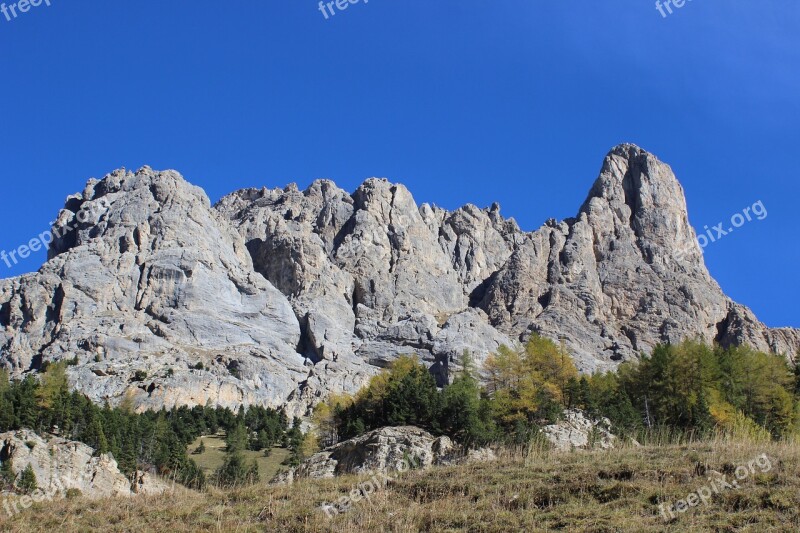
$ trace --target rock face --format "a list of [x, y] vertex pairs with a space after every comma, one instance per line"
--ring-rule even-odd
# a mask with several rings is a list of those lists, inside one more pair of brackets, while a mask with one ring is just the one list
[[18, 478], [29, 464], [35, 473], [38, 487], [52, 498], [64, 497], [69, 489], [78, 489], [86, 498], [100, 498], [122, 496], [130, 496], [136, 494], [161, 494], [170, 488], [167, 484], [148, 474], [141, 473], [133, 483], [118, 470], [116, 461], [107, 453], [94, 458], [94, 449], [84, 444], [55, 437], [46, 440], [28, 429], [0, 434], [0, 462], [11, 461], [12, 469]]
[[570, 409], [564, 411], [564, 419], [559, 421], [555, 424], [545, 426], [542, 430], [545, 437], [558, 451], [569, 451], [575, 449], [589, 449], [593, 448], [606, 449], [614, 448], [617, 438], [608, 429], [611, 425], [607, 419], [596, 421], [589, 419], [579, 410]]
[[48, 262], [36, 273], [0, 282], [0, 363], [15, 376], [40, 368], [43, 362], [78, 356], [79, 365], [70, 368], [71, 383], [96, 401], [113, 403], [130, 394], [141, 409], [210, 403], [232, 407], [254, 403], [287, 408], [300, 415], [328, 392], [353, 392], [399, 355], [414, 354], [429, 365], [441, 384], [448, 379], [466, 348], [479, 364], [500, 345], [522, 341], [533, 332], [565, 342], [581, 372], [609, 369], [661, 343], [696, 337], [725, 344], [745, 344], [794, 357], [800, 347], [798, 330], [765, 328], [748, 309], [729, 300], [708, 273], [687, 214], [683, 190], [668, 166], [636, 146], [620, 145], [608, 153], [599, 176], [575, 219], [549, 221], [534, 232], [523, 232], [512, 219], [503, 218], [497, 205], [482, 209], [469, 205], [452, 212], [415, 202], [405, 186], [370, 178], [351, 195], [323, 179], [302, 192], [292, 185], [282, 189], [247, 189], [231, 194], [212, 207], [206, 195], [173, 171], [116, 171], [99, 181], [91, 180], [82, 193], [69, 197], [57, 220]]
[[413, 469], [425, 468], [450, 461], [456, 449], [448, 437], [435, 437], [423, 430], [412, 426], [404, 427], [387, 427], [372, 431], [361, 436], [338, 444], [312, 456], [296, 468], [280, 474], [274, 482], [281, 483], [290, 483], [296, 479], [305, 478], [318, 479], [350, 474], [383, 473]]

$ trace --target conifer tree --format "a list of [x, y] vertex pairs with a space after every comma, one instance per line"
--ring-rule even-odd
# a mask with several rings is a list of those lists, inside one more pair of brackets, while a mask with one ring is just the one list
[[31, 465], [29, 463], [20, 475], [16, 485], [18, 489], [27, 494], [30, 494], [38, 488], [36, 475]]
[[480, 445], [490, 441], [494, 436], [494, 425], [491, 419], [489, 409], [485, 408], [485, 401], [481, 396], [481, 388], [474, 371], [474, 367], [470, 353], [465, 350], [461, 362], [462, 370], [454, 379], [452, 384], [446, 386], [442, 393], [441, 428], [451, 437], [467, 446]]

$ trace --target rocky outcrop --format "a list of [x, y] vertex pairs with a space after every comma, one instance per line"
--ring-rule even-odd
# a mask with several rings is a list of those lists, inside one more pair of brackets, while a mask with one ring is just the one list
[[436, 368], [441, 381], [446, 380], [446, 367], [468, 349], [483, 357], [511, 339], [491, 327], [485, 313], [468, 305], [471, 290], [507, 258], [519, 231], [514, 223], [500, 219], [496, 207], [488, 212], [469, 206], [452, 214], [426, 205], [418, 207], [406, 187], [370, 178], [350, 196], [329, 181], [318, 181], [302, 192], [292, 185], [284, 189], [240, 191], [222, 199], [216, 207], [240, 232], [253, 258], [255, 269], [278, 287], [292, 304], [303, 330], [304, 349], [311, 359], [326, 366], [330, 362], [385, 367], [400, 354], [414, 354]]
[[117, 463], [110, 454], [95, 455], [92, 448], [84, 444], [56, 437], [45, 439], [28, 429], [0, 434], [0, 462], [10, 461], [12, 470], [18, 478], [29, 464], [35, 473], [37, 485], [49, 498], [65, 497], [68, 491], [78, 491], [84, 496], [91, 499], [139, 494], [159, 494], [169, 490], [169, 485], [152, 475], [140, 471], [132, 482], [118, 470]]
[[[82, 194], [69, 198], [53, 229], [55, 238], [47, 262], [38, 273], [0, 282], [0, 301], [5, 312], [0, 335], [4, 365], [15, 375], [38, 368], [46, 361], [77, 356], [80, 362], [69, 371], [72, 384], [98, 402], [115, 401], [130, 395], [141, 409], [181, 404], [198, 405], [209, 403], [232, 407], [247, 403], [281, 406], [301, 394], [304, 382], [313, 382], [323, 367], [315, 368], [301, 350], [301, 326], [288, 300], [254, 268], [248, 249], [236, 230], [211, 205], [204, 193], [173, 172], [155, 172], [146, 167], [135, 173], [116, 171], [100, 181], [91, 180]], [[369, 372], [333, 364], [324, 369], [325, 376], [341, 376], [342, 386], [353, 390]]]
[[581, 411], [572, 409], [564, 410], [563, 419], [554, 424], [548, 425], [541, 429], [545, 437], [556, 450], [563, 451], [568, 451], [576, 449], [609, 449], [614, 448], [619, 439], [609, 431], [611, 424], [607, 418], [599, 421], [590, 419]]
[[448, 380], [466, 349], [479, 364], [500, 345], [524, 341], [533, 332], [564, 342], [582, 372], [609, 369], [660, 344], [692, 337], [723, 344], [744, 344], [794, 357], [800, 347], [798, 330], [765, 328], [748, 309], [729, 300], [708, 273], [688, 217], [683, 191], [668, 165], [632, 144], [614, 147], [576, 217], [559, 222], [551, 220], [534, 232], [523, 232], [512, 219], [503, 218], [497, 205], [482, 209], [469, 205], [452, 212], [425, 204], [418, 206], [405, 186], [370, 178], [351, 194], [322, 179], [301, 192], [295, 185], [280, 189], [247, 189], [231, 194], [212, 207], [206, 195], [173, 171], [117, 171], [100, 180], [91, 180], [82, 193], [69, 197], [57, 220], [48, 262], [36, 273], [0, 282], [0, 363], [15, 376], [39, 369], [44, 362], [77, 356], [79, 364], [69, 369], [72, 384], [97, 402], [117, 402], [128, 394], [140, 409], [210, 403], [234, 408], [246, 402], [285, 408], [300, 416], [328, 392], [353, 392], [400, 355], [415, 355], [428, 364], [441, 384]]
[[421, 469], [451, 461], [455, 455], [456, 449], [449, 437], [435, 437], [426, 431], [412, 426], [385, 427], [343, 442], [311, 456], [299, 466], [281, 474], [273, 481], [277, 483], [288, 483], [301, 478], [319, 479], [351, 474], [383, 473], [413, 469]]

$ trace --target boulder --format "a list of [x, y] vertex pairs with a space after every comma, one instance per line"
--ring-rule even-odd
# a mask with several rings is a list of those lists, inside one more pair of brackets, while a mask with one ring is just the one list
[[553, 446], [556, 450], [565, 451], [576, 449], [609, 449], [614, 448], [618, 441], [617, 437], [610, 432], [611, 424], [607, 418], [598, 421], [590, 419], [580, 410], [569, 409], [564, 412], [563, 419], [554, 424], [545, 426], [542, 431], [545, 437]]
[[435, 437], [426, 431], [412, 426], [386, 427], [369, 432], [361, 436], [340, 443], [313, 455], [297, 467], [281, 474], [276, 478], [275, 483], [290, 483], [297, 479], [306, 478], [314, 479], [327, 478], [350, 474], [369, 474], [422, 469], [450, 460], [456, 452], [456, 447], [448, 437]]

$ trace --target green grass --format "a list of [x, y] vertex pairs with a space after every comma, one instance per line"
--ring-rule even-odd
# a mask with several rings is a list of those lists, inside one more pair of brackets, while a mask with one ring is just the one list
[[[191, 457], [207, 475], [212, 475], [224, 462], [226, 445], [224, 434], [199, 437], [188, 449]], [[273, 448], [270, 457], [265, 457], [263, 451], [248, 451], [242, 452], [247, 461], [257, 460], [260, 479], [264, 482], [270, 481], [282, 470], [287, 468], [281, 465], [289, 455], [289, 451], [284, 448]], [[202, 441], [205, 445], [205, 452], [197, 455], [193, 454]]]

